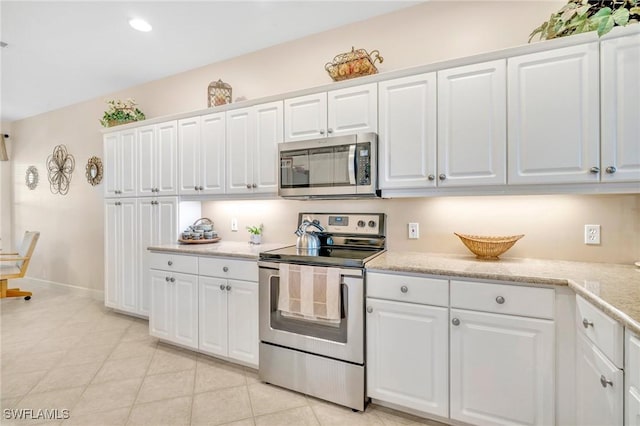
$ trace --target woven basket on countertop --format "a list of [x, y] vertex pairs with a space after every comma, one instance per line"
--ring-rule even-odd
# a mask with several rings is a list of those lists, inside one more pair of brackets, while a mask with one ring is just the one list
[[498, 257], [509, 249], [520, 239], [525, 235], [503, 236], [479, 236], [454, 233], [464, 244], [471, 252], [475, 254], [477, 258], [484, 259], [498, 259]]

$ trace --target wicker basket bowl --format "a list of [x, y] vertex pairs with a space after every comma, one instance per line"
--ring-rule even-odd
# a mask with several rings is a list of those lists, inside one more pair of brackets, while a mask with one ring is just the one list
[[503, 236], [479, 236], [454, 233], [457, 237], [458, 236], [465, 246], [480, 259], [498, 259], [499, 256], [508, 250], [520, 239], [525, 235]]

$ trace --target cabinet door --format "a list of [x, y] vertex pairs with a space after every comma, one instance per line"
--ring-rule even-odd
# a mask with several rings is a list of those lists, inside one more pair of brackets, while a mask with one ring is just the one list
[[627, 331], [625, 357], [625, 394], [626, 400], [625, 404], [626, 410], [626, 420], [625, 424], [629, 426], [640, 426], [640, 338]]
[[432, 414], [447, 417], [449, 408], [448, 381], [448, 308], [437, 307], [367, 298], [367, 305], [367, 330], [367, 395], [372, 398]]
[[119, 133], [111, 133], [103, 135], [103, 163], [104, 185], [104, 197], [114, 197], [119, 195], [115, 191], [119, 189], [119, 184], [118, 175], [120, 171], [120, 167], [118, 163], [119, 155], [118, 156], [119, 142], [120, 138]]
[[137, 196], [148, 196], [155, 195], [155, 176], [157, 172], [155, 153], [156, 149], [156, 125], [148, 125], [138, 129], [137, 133], [138, 155], [138, 187]]
[[178, 164], [177, 155], [177, 121], [171, 121], [157, 125], [157, 140], [155, 146], [156, 169], [154, 178], [156, 191], [155, 195], [177, 195], [177, 187], [178, 177], [177, 168]]
[[601, 144], [602, 166], [601, 176], [603, 181], [640, 181], [640, 122], [639, 117], [640, 103], [640, 33], [623, 37], [605, 40], [601, 44], [601, 97], [602, 140]]
[[137, 133], [136, 129], [129, 129], [119, 133], [118, 150], [118, 157], [117, 167], [119, 168], [118, 187], [120, 196], [135, 196], [137, 192], [137, 144], [136, 137]]
[[285, 142], [290, 142], [317, 138], [326, 137], [327, 123], [327, 92], [313, 94], [284, 100], [284, 114]]
[[139, 297], [140, 301], [139, 308], [140, 314], [148, 316], [149, 314], [151, 298], [150, 294], [151, 288], [151, 275], [152, 273], [150, 260], [151, 254], [146, 248], [155, 244], [155, 237], [157, 233], [157, 215], [156, 206], [152, 198], [142, 198], [138, 200], [138, 250], [140, 262], [139, 265]]
[[379, 83], [379, 114], [380, 118], [379, 129], [379, 184], [381, 189], [435, 187], [436, 157], [436, 72], [386, 81]]
[[227, 356], [228, 352], [227, 311], [227, 291], [226, 289], [227, 281], [224, 279], [200, 276], [199, 280], [199, 349], [204, 352], [215, 355]]
[[257, 184], [253, 192], [268, 193], [277, 193], [278, 171], [278, 143], [283, 142], [283, 101], [278, 101], [254, 107], [255, 111], [255, 146], [253, 150], [253, 183]]
[[172, 332], [171, 340], [181, 345], [196, 349], [198, 348], [198, 276], [196, 275], [177, 273], [170, 273], [170, 282], [171, 294], [173, 298], [171, 307], [172, 311], [171, 315], [172, 321]]
[[118, 245], [118, 258], [121, 268], [119, 287], [120, 287], [119, 293], [120, 297], [119, 309], [133, 313], [138, 313], [139, 305], [139, 286], [138, 263], [139, 255], [137, 217], [137, 204], [135, 199], [120, 199], [121, 227], [120, 235], [121, 239]]
[[251, 192], [251, 187], [253, 179], [252, 172], [252, 151], [254, 144], [254, 137], [252, 133], [252, 126], [253, 116], [251, 107], [226, 112], [226, 119], [227, 132], [226, 143], [226, 192], [230, 194], [235, 193], [245, 194]]
[[498, 60], [490, 62], [470, 65], [438, 72], [438, 186], [500, 185], [506, 183], [506, 60]]
[[623, 425], [623, 397], [624, 391], [623, 372], [614, 365], [582, 332], [578, 332], [576, 353], [577, 357], [576, 368], [576, 423], [581, 426]]
[[592, 167], [599, 167], [599, 71], [598, 42], [551, 50], [508, 59], [508, 158], [509, 170], [508, 183], [513, 184], [531, 184], [597, 182], [600, 175], [591, 172]]
[[121, 218], [120, 210], [117, 199], [110, 199], [105, 201], [105, 224], [104, 233], [105, 237], [104, 242], [105, 268], [105, 286], [104, 290], [105, 306], [112, 308], [118, 308], [118, 283], [120, 280], [118, 276], [119, 254], [119, 249], [118, 245], [120, 240]]
[[173, 324], [172, 313], [171, 309], [173, 297], [171, 293], [168, 279], [171, 272], [152, 269], [150, 272], [150, 280], [151, 298], [149, 318], [149, 335], [167, 340], [171, 340]]
[[198, 183], [202, 188], [200, 194], [223, 194], [225, 191], [225, 139], [226, 132], [225, 125], [225, 113], [216, 113], [201, 117], [201, 130], [199, 156], [199, 167], [200, 173]]
[[200, 116], [191, 118], [185, 119], [178, 121], [178, 154], [180, 166], [179, 179], [179, 191], [181, 195], [190, 195], [197, 194], [200, 183], [200, 154], [201, 120]]
[[328, 136], [336, 136], [366, 132], [377, 132], [378, 127], [377, 124], [377, 87], [376, 82], [364, 85], [331, 91], [327, 93], [328, 114], [327, 117], [327, 130]]
[[259, 327], [258, 320], [258, 283], [252, 282], [233, 280], [228, 280], [228, 284], [230, 288], [227, 292], [228, 308], [228, 357], [235, 359], [257, 366], [258, 364], [258, 356], [259, 340], [258, 331]]
[[450, 418], [472, 424], [491, 425], [515, 424], [522, 425], [552, 425], [555, 421], [555, 374], [554, 325], [552, 321], [451, 309], [450, 346]]

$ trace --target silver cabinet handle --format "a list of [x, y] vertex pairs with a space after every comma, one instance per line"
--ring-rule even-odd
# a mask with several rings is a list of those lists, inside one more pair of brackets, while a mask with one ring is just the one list
[[611, 174], [615, 173], [617, 170], [615, 166], [610, 166], [606, 168], [606, 173]]
[[174, 263], [170, 260], [167, 262], [168, 266], [172, 266], [173, 264]]
[[175, 278], [173, 277], [171, 277], [170, 280], [171, 283], [174, 283], [175, 282]]
[[226, 285], [226, 289], [227, 291], [231, 291], [232, 287], [230, 285]]
[[460, 324], [460, 320], [457, 318], [453, 318], [452, 321], [451, 321], [454, 326], [459, 326]]
[[505, 298], [501, 296], [497, 296], [499, 297], [496, 297], [496, 302], [499, 304], [504, 304], [505, 302]]
[[249, 189], [251, 189], [251, 184], [246, 184], [246, 188]]
[[257, 188], [257, 184], [253, 183], [252, 186], [252, 188]]
[[199, 189], [198, 186], [194, 186], [194, 190], [198, 191], [197, 190]]
[[595, 174], [599, 173], [600, 172], [600, 168], [595, 166], [590, 168], [590, 173]]
[[440, 174], [439, 176], [439, 180], [444, 181], [446, 179], [446, 175], [444, 174]]
[[203, 186], [199, 186], [198, 189], [202, 191], [203, 189], [204, 191], [204, 187]]
[[226, 266], [223, 267], [223, 272], [228, 272], [229, 270], [230, 269]]
[[612, 386], [614, 386], [613, 385], [612, 381], [608, 380], [607, 379], [604, 375], [601, 375], [600, 380], [601, 385], [605, 388], [608, 386], [606, 385]]
[[322, 135], [326, 134], [325, 133], [324, 129], [322, 129], [318, 132]]
[[166, 283], [167, 281], [168, 283], [170, 279], [167, 275], [165, 278]]
[[366, 309], [367, 313], [371, 313], [373, 312], [373, 308], [370, 306], [369, 305]]
[[225, 290], [225, 285], [224, 284], [220, 284], [220, 288], [221, 290]]
[[400, 289], [402, 293], [407, 293], [408, 291], [408, 287], [406, 286], [402, 286]]
[[591, 323], [588, 319], [584, 318], [582, 322], [583, 325], [586, 330], [589, 326], [594, 327], [594, 325], [592, 321]]
[[333, 134], [333, 129], [329, 128], [327, 131], [327, 133], [331, 134], [332, 132]]
[[435, 180], [435, 175], [433, 174], [429, 174], [427, 178], [428, 178], [429, 181], [431, 181]]

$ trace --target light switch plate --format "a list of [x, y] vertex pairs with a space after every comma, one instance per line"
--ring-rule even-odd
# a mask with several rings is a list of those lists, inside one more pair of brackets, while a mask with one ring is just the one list
[[417, 223], [408, 223], [408, 238], [411, 239], [418, 239], [419, 237], [419, 224]]

